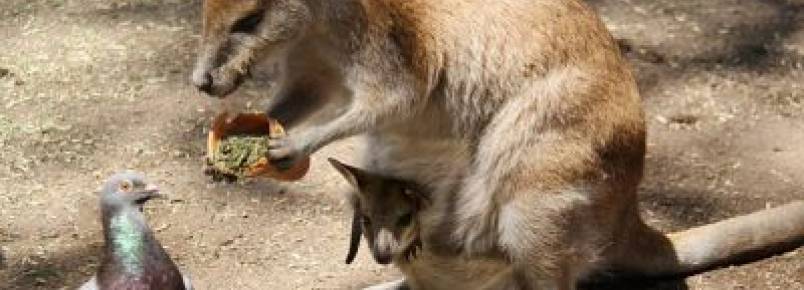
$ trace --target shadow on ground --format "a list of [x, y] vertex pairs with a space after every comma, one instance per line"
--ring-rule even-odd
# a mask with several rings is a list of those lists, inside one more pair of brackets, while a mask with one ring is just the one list
[[[804, 19], [802, 12], [804, 3], [790, 0], [754, 1], [717, 0], [708, 2], [684, 1], [679, 2], [640, 0], [634, 1], [587, 0], [591, 5], [611, 18], [629, 19], [628, 23], [614, 23], [622, 27], [621, 31], [614, 30], [622, 51], [634, 62], [638, 72], [647, 72], [638, 74], [640, 89], [648, 93], [660, 78], [677, 78], [695, 70], [725, 69], [764, 72], [770, 67], [793, 64], [802, 61], [802, 56], [786, 51], [782, 46], [786, 39], [797, 29], [801, 29], [800, 24]], [[639, 39], [637, 30], [648, 30], [644, 26], [649, 26], [653, 35]], [[651, 97], [650, 93], [642, 97]]]
[[[80, 269], [87, 270], [98, 262], [98, 254], [102, 248], [100, 244], [87, 245], [87, 246], [50, 256], [45, 260], [40, 258], [32, 257], [26, 258], [21, 264], [13, 265], [9, 265], [6, 280], [7, 282], [0, 283], [0, 288], [11, 290], [24, 290], [33, 289], [48, 285], [57, 289], [70, 289], [81, 285], [64, 285], [69, 281], [79, 280], [84, 281], [88, 280], [92, 275], [78, 270]], [[78, 276], [86, 276], [82, 278]]]

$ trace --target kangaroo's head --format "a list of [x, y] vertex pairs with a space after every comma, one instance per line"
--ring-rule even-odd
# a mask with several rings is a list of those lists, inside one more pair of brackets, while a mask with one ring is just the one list
[[268, 65], [273, 61], [281, 60], [286, 51], [307, 31], [312, 21], [312, 13], [305, 0], [204, 0], [204, 15], [202, 39], [196, 64], [190, 81], [202, 91], [213, 96], [223, 97], [234, 91], [248, 75], [253, 65], [258, 62]]
[[429, 200], [416, 185], [408, 182], [371, 173], [342, 163], [333, 159], [329, 159], [330, 163], [338, 170], [355, 189], [349, 198], [354, 209], [354, 215], [350, 248], [346, 262], [351, 263], [356, 254], [361, 235], [364, 234], [372, 252], [375, 261], [380, 264], [387, 264], [398, 259], [410, 259], [415, 257], [420, 245], [418, 212], [428, 204]]

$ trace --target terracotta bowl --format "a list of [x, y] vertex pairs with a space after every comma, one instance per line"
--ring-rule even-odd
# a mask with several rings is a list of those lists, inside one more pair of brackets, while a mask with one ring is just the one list
[[[273, 137], [280, 137], [286, 134], [283, 128], [278, 121], [268, 118], [264, 113], [242, 113], [234, 115], [224, 113], [215, 117], [212, 123], [212, 127], [208, 135], [207, 152], [207, 156], [208, 160], [214, 160], [214, 155], [221, 141], [229, 136], [238, 135], [267, 135]], [[280, 170], [274, 167], [268, 162], [267, 158], [263, 157], [257, 162], [249, 166], [246, 170], [245, 176], [250, 177], [266, 177], [286, 181], [291, 181], [300, 179], [308, 172], [311, 160], [307, 157], [293, 166], [292, 168], [285, 170]]]

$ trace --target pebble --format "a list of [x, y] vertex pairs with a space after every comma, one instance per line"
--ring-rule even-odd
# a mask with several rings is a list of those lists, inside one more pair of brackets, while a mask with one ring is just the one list
[[5, 247], [0, 247], [0, 269], [4, 269], [7, 267], [6, 260], [6, 251]]

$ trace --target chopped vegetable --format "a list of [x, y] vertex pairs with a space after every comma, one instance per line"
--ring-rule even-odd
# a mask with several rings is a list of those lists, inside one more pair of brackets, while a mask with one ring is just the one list
[[250, 165], [254, 164], [267, 155], [268, 149], [268, 136], [231, 136], [222, 140], [214, 155], [214, 160], [211, 160], [212, 166], [219, 173], [236, 177], [244, 177]]

